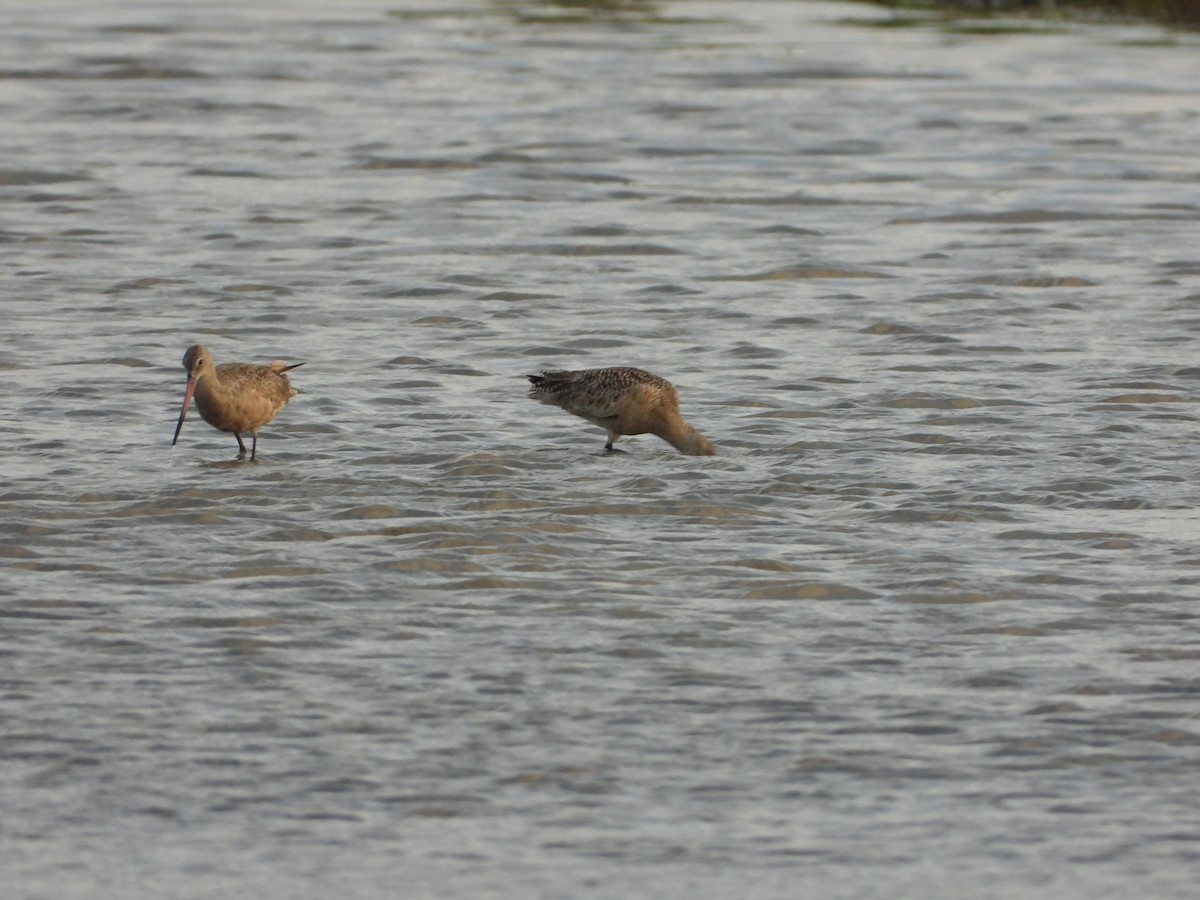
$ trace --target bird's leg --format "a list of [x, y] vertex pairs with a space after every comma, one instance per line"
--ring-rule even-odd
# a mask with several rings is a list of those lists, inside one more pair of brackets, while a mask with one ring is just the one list
[[614, 450], [613, 444], [611, 440], [606, 443], [604, 448], [606, 452], [613, 452]]
[[238, 458], [240, 459], [245, 457], [246, 453], [246, 448], [242, 439], [239, 433], [234, 432], [236, 438], [239, 446], [239, 451]]
[[254, 462], [256, 458], [257, 438], [257, 431], [252, 433], [252, 447], [250, 457], [250, 461]]

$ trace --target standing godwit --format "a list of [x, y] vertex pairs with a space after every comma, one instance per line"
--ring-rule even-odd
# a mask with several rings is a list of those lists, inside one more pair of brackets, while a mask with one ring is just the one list
[[527, 377], [532, 384], [529, 397], [559, 407], [605, 429], [609, 436], [604, 450], [613, 451], [613, 445], [621, 436], [651, 433], [663, 439], [686, 455], [715, 455], [711, 442], [684, 420], [679, 413], [677, 391], [669, 381], [638, 368], [616, 367], [573, 371], [549, 371]]
[[258, 430], [271, 421], [296, 393], [284, 373], [301, 365], [277, 361], [264, 365], [231, 363], [215, 366], [210, 350], [199, 344], [187, 348], [182, 363], [188, 375], [183, 405], [172, 443], [177, 443], [193, 394], [200, 415], [208, 424], [221, 431], [234, 433], [240, 449], [238, 458], [243, 458], [247, 452], [240, 433], [248, 431], [254, 436], [249, 460], [255, 461]]

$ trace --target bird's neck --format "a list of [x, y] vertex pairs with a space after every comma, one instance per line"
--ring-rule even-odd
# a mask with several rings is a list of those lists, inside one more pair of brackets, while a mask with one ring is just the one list
[[684, 455], [703, 456], [715, 455], [715, 449], [709, 440], [677, 414], [664, 420], [659, 428], [654, 433], [672, 445]]
[[204, 400], [215, 399], [223, 396], [224, 392], [223, 386], [215, 372], [211, 372], [203, 375], [196, 380], [194, 391], [195, 396]]

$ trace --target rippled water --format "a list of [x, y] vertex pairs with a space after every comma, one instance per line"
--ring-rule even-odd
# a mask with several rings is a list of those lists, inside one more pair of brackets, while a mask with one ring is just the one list
[[[125, 3], [7, 3], [0, 32], [0, 263], [2, 271], [0, 863], [9, 897], [758, 896], [1189, 896], [1200, 852], [1197, 416], [1200, 298], [1197, 40], [1126, 27], [899, 28], [874, 7], [793, 2], [565, 3]], [[649, 435], [604, 456], [602, 431], [524, 397], [528, 371], [639, 364], [676, 381], [687, 417], [719, 446], [717, 458], [686, 458]], [[221, 361], [301, 360], [295, 401], [261, 434], [258, 463], [235, 462], [236, 443], [193, 416], [169, 449], [183, 388], [182, 350], [199, 340]]]

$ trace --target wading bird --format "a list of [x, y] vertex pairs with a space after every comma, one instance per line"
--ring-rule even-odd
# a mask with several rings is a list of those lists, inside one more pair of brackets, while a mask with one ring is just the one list
[[677, 391], [669, 381], [639, 368], [615, 367], [572, 371], [546, 371], [539, 375], [527, 376], [532, 385], [529, 396], [546, 404], [557, 406], [606, 430], [609, 437], [604, 450], [612, 452], [614, 443], [622, 436], [650, 433], [662, 438], [684, 454], [700, 456], [715, 455], [715, 450], [709, 440], [683, 419], [679, 412]]
[[286, 372], [301, 365], [278, 361], [264, 365], [229, 363], [216, 366], [208, 348], [198, 344], [187, 348], [182, 363], [187, 375], [185, 395], [172, 446], [177, 442], [193, 395], [200, 415], [212, 427], [235, 435], [239, 448], [238, 458], [245, 458], [246, 450], [241, 433], [250, 432], [253, 439], [249, 460], [255, 461], [258, 430], [271, 421], [296, 393], [289, 382]]

